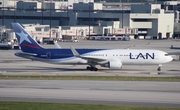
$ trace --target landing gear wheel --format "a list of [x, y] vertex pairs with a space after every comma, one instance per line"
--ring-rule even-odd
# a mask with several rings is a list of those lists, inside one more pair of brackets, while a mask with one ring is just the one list
[[90, 67], [90, 71], [94, 71], [94, 67]]
[[86, 69], [89, 70], [90, 70], [91, 67], [89, 66], [88, 65]]
[[98, 71], [98, 68], [94, 68], [94, 71]]
[[162, 64], [159, 64], [158, 67], [157, 71], [161, 71]]
[[92, 71], [98, 71], [98, 68], [90, 66], [86, 66], [88, 67], [85, 69]]
[[157, 70], [157, 71], [161, 71], [161, 67], [160, 66]]

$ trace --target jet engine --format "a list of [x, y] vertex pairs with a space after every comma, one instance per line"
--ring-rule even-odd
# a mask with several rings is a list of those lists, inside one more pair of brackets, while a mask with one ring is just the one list
[[115, 60], [111, 61], [107, 61], [109, 62], [101, 65], [103, 67], [108, 67], [110, 69], [121, 69], [122, 67], [122, 61], [120, 60]]

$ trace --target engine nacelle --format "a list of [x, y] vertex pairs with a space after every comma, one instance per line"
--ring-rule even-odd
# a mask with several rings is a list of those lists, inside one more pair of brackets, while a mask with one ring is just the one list
[[100, 66], [105, 67], [107, 67], [111, 69], [121, 69], [122, 67], [122, 61], [120, 60], [112, 60], [114, 61], [110, 61], [107, 63]]

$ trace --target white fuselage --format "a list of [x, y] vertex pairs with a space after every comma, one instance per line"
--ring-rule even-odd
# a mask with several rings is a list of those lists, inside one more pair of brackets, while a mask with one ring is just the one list
[[[101, 59], [105, 61], [117, 60], [121, 60], [123, 65], [156, 65], [166, 63], [172, 61], [172, 57], [167, 55], [167, 53], [159, 50], [151, 50], [133, 49], [110, 49], [108, 50], [102, 50], [91, 52], [86, 53], [80, 55], [84, 57], [84, 58], [86, 57], [94, 59]], [[88, 60], [72, 56], [72, 57], [56, 59], [43, 58], [35, 57], [31, 57], [33, 56], [27, 57], [27, 56], [23, 58], [33, 59], [31, 60], [33, 60], [45, 62], [49, 63], [62, 64], [81, 64], [79, 65], [86, 64], [86, 65], [88, 64]], [[53, 53], [50, 54], [53, 55]], [[20, 57], [22, 57], [21, 55]]]

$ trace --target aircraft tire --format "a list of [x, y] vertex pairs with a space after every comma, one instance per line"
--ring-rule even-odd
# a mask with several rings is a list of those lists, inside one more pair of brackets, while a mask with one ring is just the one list
[[161, 71], [161, 70], [160, 66], [157, 70], [157, 71]]
[[90, 70], [91, 67], [87, 66], [87, 68], [85, 69]]
[[90, 71], [94, 71], [94, 68], [92, 67], [90, 67]]
[[94, 71], [98, 71], [98, 68], [94, 68]]

